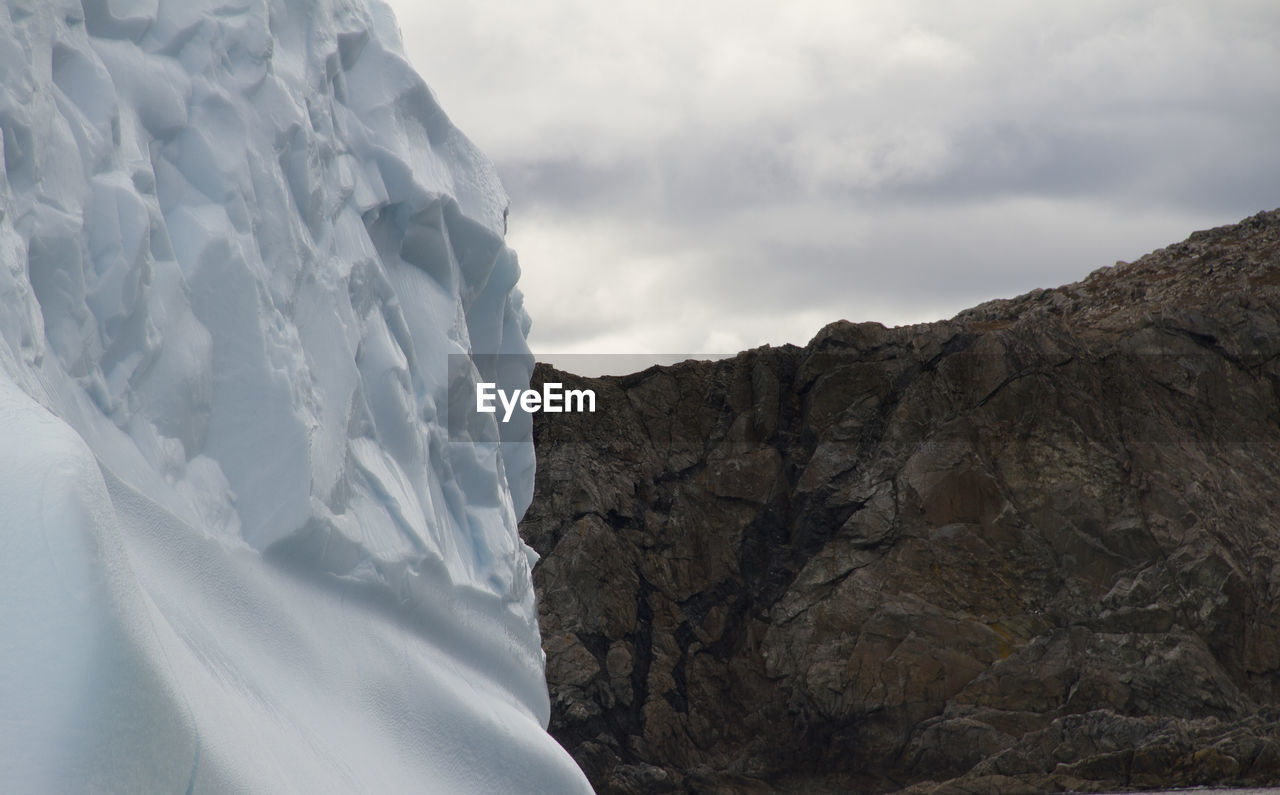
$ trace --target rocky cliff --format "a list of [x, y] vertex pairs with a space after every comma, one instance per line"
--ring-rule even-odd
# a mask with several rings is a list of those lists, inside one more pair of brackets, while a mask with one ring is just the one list
[[898, 790], [926, 792], [1136, 788], [1280, 782], [1280, 210], [1207, 232], [1133, 262], [1099, 270], [1081, 282], [982, 305], [944, 322], [895, 328], [838, 321], [804, 347], [761, 348], [718, 362], [689, 362], [622, 377], [583, 379], [540, 366], [534, 377], [595, 388], [601, 409], [594, 415], [538, 415], [536, 495], [521, 532], [543, 558], [534, 570], [553, 706], [552, 730], [602, 792]]

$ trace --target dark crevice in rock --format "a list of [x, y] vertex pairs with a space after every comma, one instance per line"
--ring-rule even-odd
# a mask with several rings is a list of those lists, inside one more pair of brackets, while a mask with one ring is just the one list
[[642, 575], [639, 579], [640, 586], [637, 592], [636, 605], [636, 626], [631, 638], [634, 650], [633, 666], [630, 678], [634, 695], [634, 699], [630, 711], [631, 720], [627, 723], [631, 736], [639, 736], [644, 722], [643, 708], [649, 697], [649, 674], [652, 663], [653, 627], [653, 614], [651, 602], [653, 588]]

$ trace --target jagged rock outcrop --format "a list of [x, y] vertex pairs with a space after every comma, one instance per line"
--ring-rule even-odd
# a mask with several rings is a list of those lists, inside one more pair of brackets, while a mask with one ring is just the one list
[[521, 529], [542, 558], [534, 571], [553, 707], [552, 730], [602, 792], [897, 790], [924, 792], [997, 792], [1280, 783], [1280, 210], [1215, 230], [1064, 287], [984, 304], [945, 322], [897, 328], [837, 322], [805, 347], [759, 348], [719, 362], [689, 362], [622, 377], [582, 379], [539, 366], [534, 378], [595, 388], [600, 410], [590, 415], [539, 415], [535, 423], [538, 467], [535, 499]]

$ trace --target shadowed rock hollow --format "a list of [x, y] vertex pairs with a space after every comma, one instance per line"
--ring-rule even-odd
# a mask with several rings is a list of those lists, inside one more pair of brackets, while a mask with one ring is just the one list
[[838, 322], [823, 329], [807, 347], [758, 348], [719, 362], [689, 362], [622, 377], [581, 379], [540, 365], [534, 378], [595, 388], [601, 408], [595, 415], [537, 415], [537, 491], [521, 532], [543, 558], [534, 570], [553, 706], [552, 730], [602, 792], [793, 790], [1039, 791], [1280, 782], [1280, 212], [1275, 210], [1092, 274], [1082, 282], [981, 305], [948, 321], [900, 328]]

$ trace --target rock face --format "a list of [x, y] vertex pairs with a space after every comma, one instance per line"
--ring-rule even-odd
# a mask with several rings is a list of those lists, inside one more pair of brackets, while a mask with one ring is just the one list
[[622, 377], [583, 379], [540, 366], [534, 377], [597, 390], [597, 414], [538, 416], [536, 496], [521, 529], [542, 558], [534, 571], [553, 707], [551, 729], [602, 792], [898, 790], [998, 792], [1280, 783], [1280, 212], [1275, 210], [1093, 274], [1080, 283], [981, 305], [945, 322], [889, 329], [873, 324], [833, 323], [805, 347], [759, 348], [719, 362], [689, 362]]

